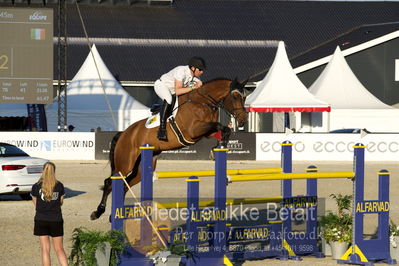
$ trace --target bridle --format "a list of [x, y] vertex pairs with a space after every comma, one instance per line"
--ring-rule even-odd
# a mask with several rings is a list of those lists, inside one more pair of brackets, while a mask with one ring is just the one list
[[[221, 109], [225, 111], [226, 113], [231, 115], [235, 119], [237, 119], [237, 115], [238, 116], [243, 112], [245, 112], [245, 110], [242, 110], [244, 109], [240, 107], [234, 108], [234, 105], [232, 109], [225, 107], [224, 102], [227, 98], [229, 96], [225, 97], [223, 101], [222, 100], [222, 105]], [[230, 95], [234, 98], [233, 93], [238, 93], [244, 100], [244, 94], [237, 89], [235, 89], [230, 92]], [[241, 112], [236, 113], [238, 114], [233, 113], [237, 110], [241, 110]]]
[[[212, 103], [203, 102], [191, 101], [194, 102], [199, 103], [207, 106], [214, 112], [218, 111], [219, 108], [224, 111], [235, 119], [237, 119], [238, 114], [233, 113], [237, 110], [241, 110], [243, 109], [239, 107], [230, 109], [225, 106], [225, 102], [227, 98], [229, 95], [228, 95], [221, 100], [219, 101], [215, 100], [210, 94], [205, 91], [205, 93], [201, 92], [202, 87], [197, 90], [197, 93], [211, 102]], [[244, 96], [242, 92], [241, 92], [237, 89], [232, 89], [234, 90], [230, 90], [230, 94], [234, 98], [233, 93], [237, 93], [243, 98], [245, 97]]]

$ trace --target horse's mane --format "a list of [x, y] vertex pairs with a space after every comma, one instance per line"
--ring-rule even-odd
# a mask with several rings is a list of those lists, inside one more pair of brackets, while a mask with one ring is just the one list
[[203, 95], [199, 94], [199, 92], [201, 89], [202, 88], [205, 90], [207, 90], [206, 85], [213, 83], [211, 82], [224, 81], [230, 81], [232, 80], [227, 78], [221, 77], [217, 78], [215, 78], [207, 81], [203, 83], [202, 87], [197, 90], [193, 90], [188, 93], [184, 94], [180, 96], [179, 95], [179, 99], [186, 99], [187, 97], [191, 97], [190, 95], [196, 97], [198, 96], [203, 97]]
[[204, 85], [215, 81], [224, 80], [230, 80], [230, 81], [232, 80], [224, 77], [218, 77], [220, 78], [215, 78], [207, 81], [202, 84]]

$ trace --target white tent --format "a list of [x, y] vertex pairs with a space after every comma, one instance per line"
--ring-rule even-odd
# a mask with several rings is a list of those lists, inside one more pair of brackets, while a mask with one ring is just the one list
[[299, 79], [295, 73], [290, 63], [285, 49], [284, 42], [279, 42], [275, 59], [270, 69], [264, 79], [259, 83], [254, 91], [246, 98], [245, 105], [248, 112], [255, 112], [251, 119], [252, 127], [252, 131], [257, 131], [256, 126], [256, 113], [261, 112], [276, 112], [279, 114], [274, 114], [273, 123], [273, 131], [283, 131], [282, 117], [284, 113], [295, 112], [295, 124], [293, 127], [298, 131], [304, 130], [309, 132], [309, 128], [304, 129], [304, 126], [301, 121], [301, 112], [330, 112], [330, 105], [318, 99], [310, 93], [303, 83]]
[[399, 110], [383, 103], [367, 90], [360, 82], [350, 68], [341, 52], [340, 48], [337, 47], [330, 61], [318, 78], [308, 90], [318, 98], [324, 101], [328, 101], [331, 105], [330, 124], [329, 128], [325, 127], [325, 131], [346, 128], [365, 128], [372, 132], [399, 132]]
[[[67, 123], [75, 126], [75, 131], [88, 131], [99, 127], [105, 131], [109, 131], [116, 130], [121, 131], [127, 128], [129, 125], [150, 115], [150, 109], [129, 95], [121, 86], [108, 69], [102, 59], [97, 50], [94, 44], [92, 49], [80, 69], [67, 88]], [[58, 107], [56, 99], [53, 104], [46, 106], [46, 111], [48, 127], [49, 131], [57, 131], [57, 109]]]

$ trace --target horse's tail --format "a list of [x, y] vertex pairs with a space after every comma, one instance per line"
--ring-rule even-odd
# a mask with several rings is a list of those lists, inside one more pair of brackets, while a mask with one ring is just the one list
[[122, 133], [123, 132], [118, 132], [113, 138], [111, 142], [109, 157], [109, 161], [111, 166], [111, 175], [112, 175], [115, 169], [114, 152], [116, 144], [119, 138]]

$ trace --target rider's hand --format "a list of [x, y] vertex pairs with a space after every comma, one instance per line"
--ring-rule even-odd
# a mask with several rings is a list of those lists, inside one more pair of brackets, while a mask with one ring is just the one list
[[202, 81], [199, 80], [195, 82], [194, 87], [196, 89], [200, 88], [203, 84]]

